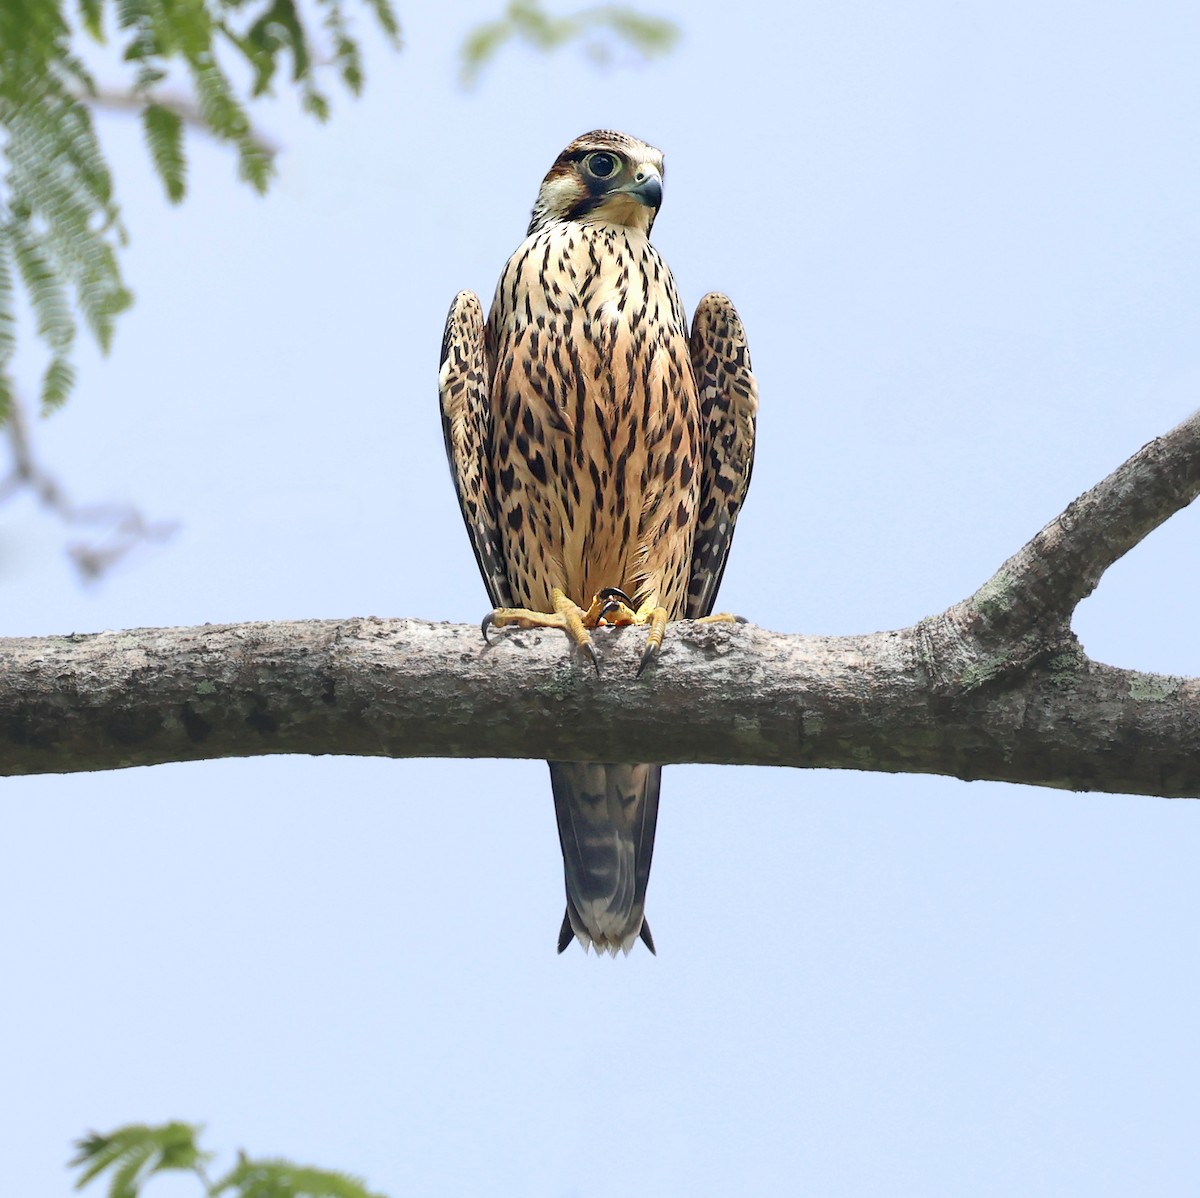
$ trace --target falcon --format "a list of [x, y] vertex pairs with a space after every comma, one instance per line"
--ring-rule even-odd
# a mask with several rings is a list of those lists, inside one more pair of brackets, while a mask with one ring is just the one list
[[[727, 297], [711, 292], [698, 305], [690, 329], [671, 272], [648, 239], [663, 197], [663, 156], [658, 149], [623, 133], [599, 129], [568, 144], [541, 182], [526, 237], [503, 269], [486, 323], [477, 295], [464, 290], [451, 305], [442, 346], [439, 387], [445, 445], [463, 517], [494, 610], [482, 627], [559, 627], [599, 670], [588, 631], [600, 625], [643, 625], [648, 634], [639, 672], [656, 658], [668, 620], [735, 618], [711, 613], [751, 473], [758, 394], [741, 321]], [[659, 803], [661, 765], [651, 764], [549, 762], [564, 867], [567, 907], [557, 946], [560, 953], [575, 939], [599, 953], [629, 952], [639, 937], [655, 952], [644, 909]]]

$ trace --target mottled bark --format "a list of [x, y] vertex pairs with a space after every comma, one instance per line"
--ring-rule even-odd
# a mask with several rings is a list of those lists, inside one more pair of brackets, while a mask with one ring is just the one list
[[144, 630], [0, 641], [0, 774], [53, 773], [274, 753], [716, 762], [932, 773], [1078, 789], [1169, 796], [1200, 796], [1200, 681], [1117, 669], [1087, 659], [1069, 628], [1071, 613], [1111, 563], [1200, 491], [1200, 414], [1147, 446], [1048, 525], [970, 598], [908, 629], [853, 637], [785, 636], [749, 626], [674, 624], [658, 663], [636, 678], [643, 632], [602, 628], [594, 635], [603, 673], [569, 654], [559, 632], [512, 631], [486, 646], [477, 628], [374, 618]]

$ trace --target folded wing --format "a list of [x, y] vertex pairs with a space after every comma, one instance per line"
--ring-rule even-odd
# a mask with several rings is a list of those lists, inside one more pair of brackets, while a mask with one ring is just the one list
[[729, 552], [738, 515], [750, 481], [753, 462], [758, 398], [743, 326], [731, 301], [719, 293], [708, 293], [700, 303], [693, 319], [690, 341], [690, 354], [701, 406], [701, 426], [704, 438], [698, 523], [694, 541], [686, 614], [689, 619], [711, 614]]
[[484, 316], [477, 295], [466, 290], [455, 297], [448, 316], [442, 345], [439, 378], [439, 394], [445, 447], [462, 514], [493, 607], [513, 606], [503, 547], [499, 535], [492, 460], [491, 408], [489, 394], [491, 371], [486, 348]]

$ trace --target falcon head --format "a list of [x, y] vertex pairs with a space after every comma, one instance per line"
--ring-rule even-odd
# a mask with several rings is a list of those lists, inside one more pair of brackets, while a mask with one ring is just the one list
[[559, 156], [541, 184], [527, 236], [558, 222], [607, 223], [627, 226], [648, 235], [662, 201], [663, 154], [653, 147], [618, 131], [596, 130], [576, 138]]

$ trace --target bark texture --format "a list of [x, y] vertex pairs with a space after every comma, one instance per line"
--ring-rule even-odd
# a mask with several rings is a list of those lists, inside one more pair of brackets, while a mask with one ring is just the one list
[[1200, 797], [1200, 680], [1119, 670], [1087, 659], [1070, 630], [1070, 615], [1113, 562], [1200, 491], [1200, 414], [1147, 446], [1043, 529], [971, 597], [908, 629], [849, 637], [785, 636], [749, 626], [673, 624], [658, 663], [635, 677], [644, 634], [635, 629], [601, 629], [594, 635], [603, 673], [569, 653], [561, 633], [512, 630], [488, 647], [475, 627], [375, 618], [141, 630], [0, 641], [0, 774], [54, 773], [275, 753], [714, 762], [933, 773], [1085, 790]]

